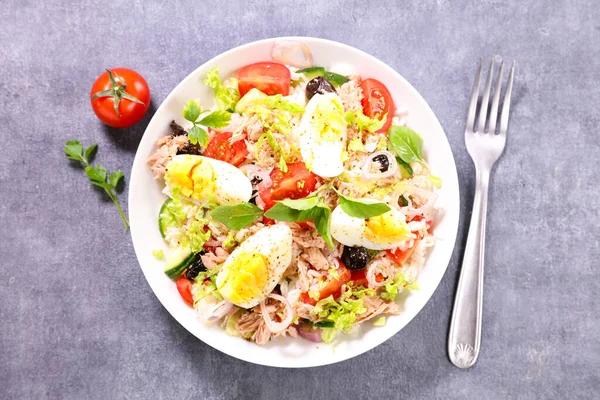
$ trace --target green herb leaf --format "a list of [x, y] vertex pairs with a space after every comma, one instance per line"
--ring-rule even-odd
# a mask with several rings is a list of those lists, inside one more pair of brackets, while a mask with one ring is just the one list
[[327, 244], [333, 249], [334, 247], [330, 232], [330, 223], [331, 211], [316, 195], [302, 199], [292, 200], [284, 200], [279, 202], [265, 213], [264, 215], [269, 218], [280, 221], [293, 222], [297, 222], [313, 220], [316, 228]]
[[252, 203], [243, 203], [232, 206], [221, 206], [217, 207], [210, 212], [210, 216], [212, 219], [222, 223], [228, 228], [234, 230], [239, 230], [251, 225], [262, 216], [262, 210]]
[[405, 179], [407, 179], [413, 176], [414, 174], [411, 165], [404, 161], [399, 157], [396, 157], [396, 160], [400, 167], [401, 176]]
[[110, 173], [109, 178], [109, 182], [111, 186], [115, 189], [116, 189], [119, 183], [124, 177], [123, 171], [119, 170], [118, 171]]
[[85, 168], [85, 172], [88, 177], [92, 182], [93, 183], [101, 183], [105, 185], [106, 183], [106, 176], [107, 172], [105, 168], [104, 168], [99, 165], [95, 167], [89, 166]]
[[421, 150], [422, 152], [422, 139], [420, 135], [408, 127], [393, 126], [387, 131], [392, 148], [398, 156], [400, 158], [407, 163], [410, 163], [422, 160]]
[[362, 200], [350, 198], [342, 195], [338, 192], [341, 209], [347, 214], [352, 217], [366, 219], [383, 214], [391, 210], [391, 209], [387, 204], [380, 202], [369, 203]]
[[199, 103], [195, 100], [188, 100], [185, 106], [184, 106], [182, 114], [185, 119], [191, 122], [196, 123], [196, 121], [199, 117], [202, 111], [202, 108]]
[[198, 123], [199, 124], [204, 126], [213, 128], [218, 129], [223, 128], [229, 125], [231, 118], [231, 114], [226, 111], [214, 111], [201, 119]]
[[330, 231], [331, 210], [324, 204], [317, 207], [320, 211], [314, 219], [315, 226], [317, 230], [331, 249], [332, 249], [333, 251], [334, 247]]
[[85, 150], [85, 158], [87, 159], [88, 163], [92, 162], [95, 157], [98, 145], [96, 144], [94, 144], [90, 146]]
[[346, 77], [342, 75], [336, 73], [330, 72], [326, 72], [323, 74], [323, 78], [324, 78], [332, 84], [336, 88], [341, 86], [345, 83], [349, 81], [350, 80]]
[[399, 205], [400, 203], [403, 207], [407, 207], [408, 205], [409, 204], [407, 199], [402, 195], [400, 195], [399, 198]]
[[282, 203], [277, 203], [267, 211], [264, 215], [269, 218], [279, 221], [294, 222], [299, 221], [299, 218], [301, 211], [289, 207]]
[[317, 206], [319, 202], [319, 197], [315, 196], [314, 196], [293, 200], [283, 200], [279, 202], [279, 203], [296, 210], [307, 210]]
[[188, 137], [189, 141], [193, 144], [198, 144], [203, 147], [206, 147], [208, 143], [208, 133], [204, 129], [196, 125], [192, 127], [188, 133]]
[[83, 148], [82, 144], [78, 141], [74, 140], [75, 141], [67, 141], [65, 145], [64, 150], [65, 154], [69, 159], [82, 162], [87, 164], [87, 160], [83, 157]]

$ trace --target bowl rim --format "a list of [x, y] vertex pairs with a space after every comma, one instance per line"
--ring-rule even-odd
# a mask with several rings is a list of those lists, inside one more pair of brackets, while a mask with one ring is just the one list
[[[309, 368], [333, 364], [353, 358], [365, 353], [382, 344], [398, 333], [408, 325], [416, 315], [420, 313], [438, 288], [441, 281], [445, 275], [455, 249], [460, 215], [460, 190], [455, 159], [445, 131], [434, 112], [421, 94], [402, 75], [387, 64], [376, 57], [360, 49], [333, 40], [307, 36], [284, 36], [261, 39], [243, 44], [211, 57], [188, 74], [174, 87], [157, 108], [146, 128], [136, 151], [129, 178], [130, 182], [128, 193], [128, 214], [130, 215], [133, 193], [131, 182], [138, 165], [146, 166], [145, 156], [139, 152], [142, 141], [144, 137], [153, 125], [153, 121], [163, 106], [176, 96], [191, 75], [196, 75], [207, 65], [215, 64], [215, 60], [248, 48], [278, 41], [289, 40], [304, 42], [317, 42], [330, 46], [339, 47], [347, 51], [358, 53], [361, 58], [367, 58], [390, 73], [410, 91], [415, 95], [423, 108], [433, 116], [434, 122], [443, 134], [443, 145], [447, 146], [452, 163], [451, 170], [452, 180], [451, 184], [455, 189], [455, 198], [456, 212], [444, 241], [449, 242], [450, 251], [443, 256], [443, 270], [438, 274], [432, 290], [416, 311], [411, 312], [406, 321], [398, 330], [390, 332], [383, 340], [374, 343], [368, 342], [358, 350], [334, 360], [328, 360], [324, 362], [302, 363], [290, 365], [283, 365], [264, 359], [258, 360], [230, 350], [218, 342], [208, 343], [187, 327], [184, 321], [173, 313], [170, 308], [157, 292], [141, 263], [134, 235], [134, 230], [130, 229], [134, 249], [138, 263], [146, 281], [161, 304], [167, 311], [184, 329], [204, 343], [217, 350], [234, 358], [258, 365], [281, 368]], [[444, 186], [449, 183], [445, 181]]]

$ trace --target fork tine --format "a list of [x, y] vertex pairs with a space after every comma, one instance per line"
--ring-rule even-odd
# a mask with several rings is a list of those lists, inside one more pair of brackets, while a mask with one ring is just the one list
[[496, 123], [498, 111], [499, 102], [500, 94], [502, 86], [503, 72], [503, 67], [504, 61], [502, 61], [500, 67], [498, 76], [491, 108], [490, 113], [490, 120], [488, 129], [489, 133], [494, 134], [496, 131]]
[[500, 126], [499, 135], [506, 135], [507, 131], [510, 107], [511, 94], [512, 90], [516, 60], [513, 61], [509, 74], [509, 76], [503, 104], [500, 122]]
[[478, 97], [480, 79], [481, 75], [482, 63], [483, 59], [480, 59], [480, 63], [473, 87], [471, 99], [468, 111], [467, 120], [467, 130], [473, 132], [474, 128], [475, 120], [475, 116]]
[[485, 123], [486, 123], [490, 92], [493, 74], [494, 58], [492, 57], [485, 86], [480, 108], [479, 117], [478, 129], [478, 133], [485, 134]]

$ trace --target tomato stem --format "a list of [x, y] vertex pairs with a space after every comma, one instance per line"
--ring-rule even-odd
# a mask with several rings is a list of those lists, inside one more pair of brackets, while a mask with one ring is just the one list
[[126, 92], [127, 87], [124, 79], [119, 76], [114, 72], [106, 68], [111, 84], [111, 89], [100, 91], [92, 95], [91, 100], [102, 97], [113, 97], [114, 101], [114, 106], [115, 112], [120, 118], [119, 106], [120, 102], [123, 98], [134, 102], [142, 105], [146, 105], [137, 98]]

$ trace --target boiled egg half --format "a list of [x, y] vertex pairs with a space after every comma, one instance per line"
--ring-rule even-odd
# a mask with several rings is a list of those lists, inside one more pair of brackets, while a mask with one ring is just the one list
[[286, 225], [278, 224], [262, 228], [239, 245], [229, 256], [218, 273], [216, 283], [218, 291], [224, 299], [242, 308], [251, 308], [257, 305], [267, 297], [273, 290], [292, 261], [292, 230]]
[[322, 177], [328, 178], [337, 176], [344, 171], [343, 157], [347, 139], [346, 124], [343, 110], [343, 106], [339, 97], [336, 93], [326, 93], [324, 94], [315, 94], [308, 103], [299, 125], [294, 134], [297, 139], [303, 160], [309, 170]]
[[368, 249], [379, 250], [390, 249], [398, 247], [402, 242], [411, 238], [411, 233], [407, 223], [405, 215], [399, 210], [393, 208], [384, 214], [366, 219], [357, 218], [349, 215], [339, 206], [332, 212], [331, 219], [331, 233], [334, 238], [341, 243], [347, 246], [361, 246]]
[[166, 165], [165, 179], [166, 185], [172, 191], [177, 188], [182, 195], [190, 199], [201, 202], [210, 202], [219, 205], [233, 205], [249, 201], [252, 194], [252, 185], [243, 172], [234, 166], [225, 162], [206, 157], [195, 155], [177, 155]]

